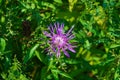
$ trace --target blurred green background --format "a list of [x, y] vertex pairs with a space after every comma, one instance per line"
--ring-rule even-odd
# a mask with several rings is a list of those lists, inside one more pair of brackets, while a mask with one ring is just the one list
[[[120, 0], [0, 0], [0, 80], [119, 80], [120, 78]], [[76, 37], [70, 42], [74, 42], [76, 47], [76, 53], [69, 52], [71, 57], [67, 58], [66, 56], [62, 55], [59, 59], [55, 57], [51, 57], [46, 54], [48, 53], [46, 50], [49, 46], [48, 42], [47, 44], [48, 39], [43, 33], [43, 31], [47, 30], [49, 25], [55, 22], [64, 23], [65, 25], [65, 31], [71, 28], [72, 25], [76, 25], [73, 30], [73, 33]]]

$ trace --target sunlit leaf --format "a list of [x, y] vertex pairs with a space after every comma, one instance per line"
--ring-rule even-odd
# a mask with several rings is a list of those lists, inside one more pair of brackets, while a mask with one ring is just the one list
[[33, 2], [31, 5], [32, 10], [33, 9], [35, 8], [35, 4]]
[[110, 48], [115, 48], [120, 47], [120, 45], [116, 44], [112, 44], [111, 43]]
[[4, 23], [5, 21], [5, 17], [3, 16], [1, 16], [1, 22]]
[[62, 4], [63, 3], [62, 0], [53, 0], [56, 2]]
[[51, 8], [54, 10], [57, 8], [52, 4], [47, 2], [45, 2], [40, 3], [44, 6]]

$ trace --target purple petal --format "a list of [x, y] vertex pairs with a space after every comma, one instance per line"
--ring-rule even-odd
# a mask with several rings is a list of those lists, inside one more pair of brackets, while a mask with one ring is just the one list
[[54, 29], [51, 23], [49, 27], [50, 31], [54, 32]]
[[56, 23], [57, 27], [57, 31], [56, 29], [57, 34], [59, 34], [60, 36], [62, 29], [61, 31], [60, 24], [58, 23]]
[[53, 51], [56, 52], [56, 50], [54, 46], [55, 45], [52, 45], [50, 46]]
[[60, 49], [58, 49], [57, 53], [57, 57], [60, 57]]
[[76, 52], [73, 48], [77, 46], [73, 46], [67, 43], [66, 44], [68, 49], [74, 53]]
[[56, 24], [58, 23], [54, 23], [54, 26], [57, 32], [57, 28]]
[[58, 23], [56, 23], [57, 28], [56, 29], [56, 33], [59, 35], [63, 34], [63, 26], [61, 27], [62, 26]]
[[78, 47], [76, 46], [72, 46], [71, 44], [67, 43], [66, 44], [66, 45], [72, 48]]
[[70, 57], [69, 53], [67, 51], [63, 50], [64, 54], [68, 57]]
[[55, 33], [54, 34], [54, 29], [51, 23], [49, 27], [48, 27], [50, 31], [50, 32], [53, 36]]
[[75, 38], [74, 37], [74, 35], [70, 35], [68, 38], [68, 40]]
[[43, 32], [44, 34], [45, 35], [48, 37], [52, 37], [51, 34], [46, 31]]
[[68, 47], [69, 50], [74, 53], [77, 52], [72, 48]]
[[62, 30], [64, 26], [64, 25], [62, 22], [61, 27]]
[[57, 27], [60, 28], [60, 24], [58, 23], [56, 23]]
[[58, 27], [57, 34], [61, 35], [63, 32], [64, 31], [60, 28], [59, 29]]

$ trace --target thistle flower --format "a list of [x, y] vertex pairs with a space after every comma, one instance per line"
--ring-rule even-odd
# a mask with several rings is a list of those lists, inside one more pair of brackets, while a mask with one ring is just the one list
[[64, 24], [54, 23], [54, 25], [50, 25], [48, 28], [50, 32], [51, 33], [49, 33], [45, 31], [44, 34], [48, 37], [50, 38], [49, 42], [51, 50], [56, 53], [56, 56], [59, 57], [60, 57], [62, 51], [67, 57], [71, 57], [70, 56], [67, 51], [68, 50], [73, 51], [71, 52], [75, 53], [75, 50], [73, 48], [76, 46], [72, 46], [69, 41], [73, 38], [74, 38], [74, 35], [72, 34], [72, 30], [74, 26], [72, 26], [70, 30], [66, 33], [64, 33], [63, 27], [64, 29]]

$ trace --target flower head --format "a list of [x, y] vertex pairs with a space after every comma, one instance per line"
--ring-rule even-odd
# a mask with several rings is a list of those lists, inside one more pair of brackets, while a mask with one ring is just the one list
[[67, 51], [68, 50], [69, 50], [75, 53], [75, 50], [73, 48], [76, 46], [72, 46], [69, 41], [70, 40], [75, 37], [74, 36], [72, 33], [72, 30], [74, 26], [72, 26], [70, 30], [66, 33], [64, 33], [63, 27], [64, 29], [64, 24], [54, 23], [54, 25], [51, 25], [47, 28], [49, 28], [50, 33], [49, 33], [45, 31], [44, 34], [48, 37], [50, 38], [49, 43], [50, 43], [50, 47], [53, 52], [55, 52], [57, 57], [60, 57], [62, 50], [64, 54], [68, 57], [70, 57], [70, 56]]

